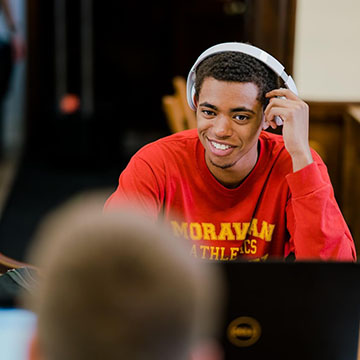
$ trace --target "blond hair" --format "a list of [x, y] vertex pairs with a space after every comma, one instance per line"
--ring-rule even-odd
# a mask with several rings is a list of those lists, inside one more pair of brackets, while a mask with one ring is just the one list
[[189, 257], [189, 246], [185, 241], [174, 237], [164, 226], [155, 224], [135, 213], [123, 211], [103, 214], [98, 202], [81, 200], [66, 206], [50, 218], [40, 230], [30, 252], [29, 261], [38, 266], [44, 276], [30, 305], [38, 315], [38, 331], [40, 344], [47, 360], [136, 359], [187, 359], [192, 344], [201, 338], [211, 336], [217, 320], [217, 301], [221, 293], [219, 275], [216, 270]]

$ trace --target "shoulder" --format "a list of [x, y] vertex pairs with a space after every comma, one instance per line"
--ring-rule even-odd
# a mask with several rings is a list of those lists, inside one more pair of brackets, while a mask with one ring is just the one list
[[198, 140], [197, 130], [187, 130], [159, 139], [144, 146], [133, 155], [122, 174], [135, 174], [136, 178], [141, 176], [142, 180], [155, 176], [160, 183], [165, 177], [174, 176], [179, 176], [193, 170], [196, 165], [196, 151]]
[[262, 131], [259, 138], [261, 151], [260, 153], [261, 158], [266, 160], [267, 164], [286, 164], [286, 168], [291, 165], [291, 160], [290, 156], [285, 147], [284, 141], [282, 135], [279, 135], [264, 131]]
[[156, 156], [156, 157], [169, 155], [169, 156], [181, 153], [184, 155], [188, 154], [192, 154], [199, 140], [196, 128], [195, 129], [187, 130], [176, 133], [162, 138], [146, 145], [137, 152], [135, 156], [140, 158], [145, 157], [145, 158], [152, 157]]
[[187, 142], [196, 142], [198, 139], [198, 134], [196, 129], [189, 129], [191, 130], [186, 130], [167, 136], [160, 139], [155, 142], [154, 143], [158, 145], [163, 145], [180, 143]]
[[[293, 172], [293, 168], [291, 156], [286, 149], [284, 141], [282, 135], [279, 135], [263, 131], [262, 131], [260, 135], [261, 149], [262, 156], [268, 164], [278, 170], [280, 169], [284, 174]], [[320, 169], [324, 169], [326, 172], [326, 166], [320, 156], [315, 150], [311, 148], [311, 152], [313, 157], [314, 163], [316, 163]]]
[[284, 142], [282, 135], [279, 135], [271, 133], [266, 131], [262, 131], [260, 134], [260, 140], [261, 142], [266, 148], [271, 149], [276, 149], [280, 150], [284, 148], [285, 147]]

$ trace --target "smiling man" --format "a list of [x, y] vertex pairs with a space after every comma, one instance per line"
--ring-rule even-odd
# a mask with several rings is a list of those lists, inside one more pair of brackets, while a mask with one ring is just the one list
[[[133, 203], [154, 220], [163, 219], [171, 224], [174, 234], [192, 242], [191, 255], [199, 259], [231, 261], [241, 259], [260, 261], [269, 258], [284, 258], [295, 255], [295, 259], [352, 260], [356, 258], [353, 240], [334, 197], [333, 189], [325, 165], [317, 153], [310, 149], [308, 138], [309, 117], [307, 105], [290, 90], [279, 88], [279, 76], [259, 59], [238, 51], [222, 51], [206, 57], [195, 68], [194, 95], [190, 102], [196, 110], [197, 130], [187, 130], [159, 140], [144, 147], [133, 157], [120, 177], [118, 188], [106, 203], [106, 210]], [[283, 136], [272, 134], [262, 130], [269, 126], [276, 128], [280, 118], [283, 123]]]
[[208, 76], [203, 82], [202, 89], [199, 95], [199, 104], [197, 114], [197, 122], [199, 138], [205, 149], [205, 160], [210, 171], [220, 183], [227, 187], [237, 187], [244, 178], [249, 174], [256, 164], [258, 156], [258, 150], [257, 145], [262, 123], [262, 104], [257, 100], [258, 94], [258, 87], [253, 83], [236, 83], [220, 81]]

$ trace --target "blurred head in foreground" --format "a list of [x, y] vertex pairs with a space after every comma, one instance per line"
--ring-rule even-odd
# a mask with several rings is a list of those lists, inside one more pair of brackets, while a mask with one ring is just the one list
[[70, 203], [51, 216], [39, 230], [29, 255], [29, 261], [40, 268], [43, 277], [34, 297], [25, 300], [38, 316], [38, 326], [30, 351], [30, 360], [133, 359], [174, 359], [219, 359], [220, 354], [203, 345], [214, 336], [218, 318], [221, 279], [215, 269], [188, 256], [190, 249], [184, 241], [174, 237], [168, 230], [132, 212], [102, 213], [98, 201], [82, 199], [81, 203]]

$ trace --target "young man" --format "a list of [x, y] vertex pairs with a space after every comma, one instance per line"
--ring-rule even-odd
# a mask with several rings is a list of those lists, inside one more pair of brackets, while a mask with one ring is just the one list
[[222, 290], [222, 280], [217, 268], [206, 266], [188, 256], [188, 247], [165, 229], [136, 214], [122, 212], [111, 214], [102, 214], [100, 202], [91, 198], [86, 201], [81, 197], [79, 201], [64, 207], [46, 222], [39, 233], [30, 252], [29, 261], [39, 267], [42, 276], [39, 280], [39, 286], [26, 301], [38, 318], [36, 331], [29, 352], [29, 360], [57, 360], [126, 359], [149, 360], [166, 359], [221, 360], [222, 352], [219, 345], [213, 339], [217, 331]]
[[[285, 258], [294, 253], [296, 259], [352, 260], [356, 258], [353, 240], [336, 202], [326, 167], [320, 157], [309, 147], [308, 136], [309, 121], [308, 106], [289, 89], [279, 89], [277, 74], [258, 59], [238, 51], [223, 51], [206, 57], [196, 68], [194, 104], [196, 108], [197, 130], [184, 131], [147, 145], [134, 156], [120, 177], [118, 188], [107, 202], [106, 209], [111, 209], [126, 201], [135, 202], [146, 214], [154, 219], [162, 217], [171, 224], [174, 233], [192, 242], [191, 253], [194, 257], [213, 260], [226, 260], [247, 259], [257, 261], [269, 258]], [[262, 131], [267, 125], [276, 128], [278, 116], [283, 120], [283, 137]]]

